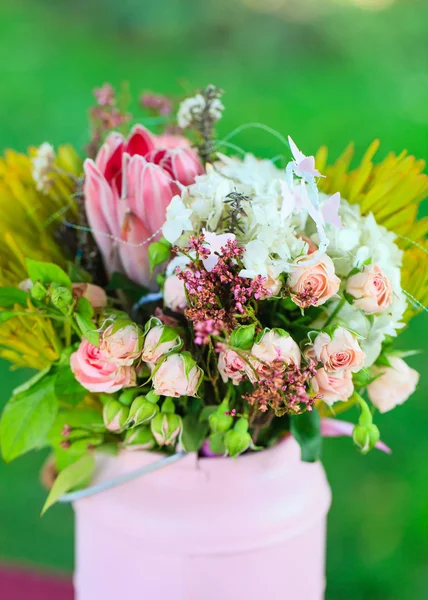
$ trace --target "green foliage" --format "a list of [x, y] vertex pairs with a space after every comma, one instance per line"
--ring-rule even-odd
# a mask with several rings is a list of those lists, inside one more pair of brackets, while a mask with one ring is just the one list
[[27, 306], [27, 302], [30, 297], [29, 294], [17, 288], [11, 287], [0, 287], [0, 308], [7, 309], [12, 309], [16, 305]]
[[0, 424], [0, 435], [2, 454], [5, 461], [9, 462], [21, 455], [31, 450], [40, 448], [46, 444], [48, 434], [54, 422], [58, 409], [58, 402], [54, 392], [55, 377], [50, 373], [50, 368], [39, 373], [32, 379], [16, 390], [4, 409]]
[[64, 469], [58, 476], [51, 490], [42, 510], [42, 515], [54, 504], [57, 502], [59, 498], [69, 491], [78, 487], [86, 484], [90, 478], [95, 468], [95, 460], [93, 456], [89, 454], [86, 454], [78, 459], [78, 460]]
[[168, 241], [163, 238], [159, 241], [153, 242], [148, 249], [148, 255], [150, 267], [150, 273], [152, 274], [155, 267], [167, 261], [170, 255], [170, 245]]
[[96, 325], [89, 318], [85, 317], [78, 313], [76, 313], [75, 316], [77, 323], [82, 334], [91, 344], [98, 347], [100, 342], [100, 334]]
[[88, 300], [84, 297], [83, 296], [78, 299], [76, 310], [76, 311], [80, 316], [87, 319], [91, 319], [94, 315], [94, 311], [92, 306]]
[[290, 429], [292, 434], [301, 447], [301, 459], [305, 462], [314, 462], [320, 458], [321, 453], [322, 441], [320, 425], [320, 417], [316, 408], [311, 411], [307, 411], [299, 415], [290, 416]]
[[64, 364], [57, 367], [55, 371], [56, 375], [54, 381], [54, 391], [57, 398], [63, 404], [70, 406], [76, 406], [88, 395], [88, 391], [76, 380], [69, 364]]
[[54, 284], [64, 287], [71, 290], [71, 279], [60, 267], [52, 263], [37, 261], [27, 258], [26, 261], [29, 276], [33, 283], [39, 282], [45, 285]]
[[184, 449], [188, 452], [198, 452], [206, 438], [208, 434], [208, 424], [205, 420], [201, 420], [200, 415], [190, 413], [183, 418], [183, 428], [181, 442]]
[[134, 282], [121, 273], [116, 272], [113, 273], [108, 285], [107, 284], [106, 290], [109, 291], [122, 290], [133, 302], [137, 302], [142, 296], [148, 293], [148, 290], [142, 286], [139, 285]]

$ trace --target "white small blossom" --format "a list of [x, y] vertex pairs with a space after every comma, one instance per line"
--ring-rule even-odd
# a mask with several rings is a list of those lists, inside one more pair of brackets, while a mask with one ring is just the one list
[[[178, 126], [184, 129], [190, 126], [194, 120], [201, 116], [206, 107], [207, 103], [202, 94], [198, 93], [193, 97], [187, 98], [180, 104], [177, 115]], [[210, 102], [209, 111], [209, 116], [213, 122], [220, 120], [224, 107], [221, 101], [217, 97]]]
[[55, 152], [53, 147], [45, 141], [37, 150], [35, 157], [31, 159], [33, 168], [32, 171], [32, 177], [36, 184], [36, 189], [39, 191], [45, 191], [49, 180], [49, 175], [52, 170], [53, 163], [55, 159]]
[[186, 207], [181, 197], [177, 195], [172, 198], [172, 199], [167, 209], [166, 217], [166, 221], [163, 226], [162, 233], [166, 240], [172, 244], [176, 242], [184, 231], [192, 230], [192, 224], [190, 218], [192, 214], [192, 210]]

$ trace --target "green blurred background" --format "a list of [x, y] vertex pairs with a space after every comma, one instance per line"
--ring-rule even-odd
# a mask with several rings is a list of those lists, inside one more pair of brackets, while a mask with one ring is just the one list
[[[127, 79], [136, 95], [143, 89], [182, 94], [211, 82], [224, 88], [226, 109], [219, 130], [220, 137], [244, 122], [259, 121], [294, 137], [300, 147], [309, 153], [325, 142], [335, 158], [350, 140], [355, 140], [358, 157], [375, 136], [383, 142], [378, 156], [405, 148], [422, 158], [428, 158], [428, 3], [424, 0], [221, 0], [206, 3], [199, 0], [91, 0], [61, 0], [2, 0], [0, 7], [0, 144], [22, 150], [47, 140], [55, 144], [71, 142], [80, 148], [87, 142], [87, 111], [93, 87], [108, 80], [116, 85]], [[323, 460], [335, 495], [329, 519], [327, 600], [420, 600], [428, 598], [428, 496], [427, 492], [428, 414], [426, 405], [428, 378], [424, 372], [418, 392], [407, 404], [377, 420], [384, 440], [394, 449], [390, 458], [375, 451], [365, 458], [357, 454], [349, 440], [326, 440]], [[41, 453], [25, 457], [8, 466], [0, 464], [0, 559], [68, 571], [73, 567], [72, 510], [58, 505], [42, 519], [38, 518], [45, 494], [38, 482], [38, 472], [45, 456]], [[234, 141], [244, 148], [269, 157], [285, 151], [279, 142], [260, 130], [242, 132]], [[428, 319], [422, 314], [400, 338], [399, 347], [427, 349]], [[9, 372], [7, 364], [0, 364], [1, 389], [0, 406], [7, 400], [11, 389], [25, 377], [25, 372]], [[426, 354], [409, 359], [410, 364], [423, 373]], [[304, 557], [309, 577], [311, 556]]]

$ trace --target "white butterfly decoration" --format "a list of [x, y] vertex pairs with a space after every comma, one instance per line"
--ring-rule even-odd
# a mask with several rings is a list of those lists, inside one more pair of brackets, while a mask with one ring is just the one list
[[310, 183], [312, 182], [314, 177], [324, 177], [315, 167], [315, 160], [314, 156], [305, 156], [298, 148], [290, 136], [287, 136], [294, 160], [289, 163], [295, 175]]

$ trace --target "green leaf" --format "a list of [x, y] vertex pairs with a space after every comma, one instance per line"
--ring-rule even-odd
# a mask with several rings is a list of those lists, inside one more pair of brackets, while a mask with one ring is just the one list
[[202, 422], [197, 414], [190, 414], [183, 418], [183, 427], [181, 441], [184, 449], [188, 452], [198, 452], [207, 436], [209, 427], [207, 422]]
[[133, 302], [137, 302], [143, 295], [147, 294], [149, 290], [137, 284], [128, 278], [124, 274], [115, 272], [113, 273], [109, 283], [106, 289], [108, 291], [119, 290], [123, 290], [129, 297]]
[[77, 313], [83, 317], [90, 319], [94, 316], [94, 311], [88, 299], [82, 296], [83, 297], [80, 297], [77, 303]]
[[98, 411], [92, 408], [84, 407], [85, 408], [80, 408], [61, 411], [57, 414], [55, 421], [48, 434], [47, 440], [54, 448], [58, 447], [63, 439], [62, 431], [65, 425], [67, 425], [73, 429], [83, 429], [88, 431], [88, 434], [93, 433], [104, 433], [106, 430], [103, 420], [102, 414]]
[[33, 449], [42, 447], [46, 442], [47, 435], [53, 425], [58, 409], [58, 402], [54, 392], [54, 378], [51, 374], [21, 386], [8, 402], [3, 412], [0, 424], [0, 436], [3, 459], [7, 462]]
[[54, 388], [55, 394], [60, 402], [63, 402], [68, 405], [75, 406], [79, 404], [88, 394], [88, 392], [76, 379], [69, 365], [65, 365], [58, 368], [55, 379]]
[[150, 267], [150, 274], [152, 274], [155, 267], [167, 261], [170, 255], [170, 247], [169, 243], [165, 240], [164, 242], [160, 241], [154, 242], [149, 246], [148, 251], [148, 255]]
[[76, 313], [75, 316], [78, 325], [81, 331], [83, 336], [93, 345], [98, 347], [100, 342], [100, 334], [96, 325], [88, 318]]
[[42, 262], [26, 258], [26, 260], [29, 276], [33, 283], [39, 281], [44, 284], [49, 284], [54, 283], [58, 285], [63, 286], [71, 290], [72, 284], [69, 276], [58, 266], [52, 263]]
[[249, 350], [252, 346], [254, 342], [255, 330], [255, 324], [250, 324], [252, 325], [241, 326], [236, 329], [232, 333], [230, 337], [230, 342], [233, 347], [245, 350]]
[[11, 287], [0, 287], [0, 307], [2, 308], [9, 309], [13, 308], [17, 304], [26, 307], [27, 305], [27, 301], [30, 297], [29, 294], [17, 288]]
[[0, 324], [5, 322], [14, 317], [17, 314], [13, 311], [0, 311]]
[[34, 376], [13, 390], [12, 394], [15, 395], [19, 394], [28, 390], [33, 386], [40, 380], [44, 378], [52, 369], [52, 364], [46, 368], [42, 370], [35, 373]]
[[217, 411], [217, 405], [208, 405], [203, 408], [200, 414], [199, 418], [201, 422], [208, 422], [211, 415], [212, 414]]
[[79, 267], [72, 261], [67, 261], [67, 271], [70, 278], [73, 283], [92, 283], [92, 278], [89, 272]]
[[62, 496], [70, 490], [83, 485], [89, 480], [95, 468], [95, 460], [93, 455], [86, 454], [81, 457], [75, 462], [64, 469], [58, 476], [50, 492], [42, 510], [42, 515]]
[[301, 447], [301, 459], [305, 462], [314, 462], [320, 458], [322, 441], [320, 423], [320, 417], [318, 412], [315, 408], [311, 411], [307, 411], [300, 415], [295, 415], [290, 417], [290, 430], [292, 434]]

